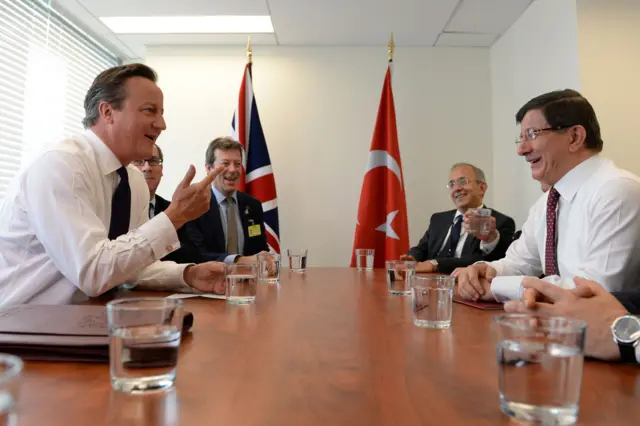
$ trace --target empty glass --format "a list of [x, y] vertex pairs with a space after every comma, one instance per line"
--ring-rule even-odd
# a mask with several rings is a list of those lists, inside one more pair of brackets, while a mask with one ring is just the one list
[[5, 426], [13, 425], [17, 424], [17, 420], [16, 407], [19, 395], [20, 378], [23, 368], [23, 362], [19, 357], [6, 354], [0, 354], [0, 425]]
[[258, 265], [253, 263], [251, 264], [225, 264], [225, 292], [227, 302], [231, 304], [248, 304], [255, 303], [257, 291], [258, 271]]
[[500, 408], [506, 414], [521, 421], [540, 424], [571, 425], [577, 422], [583, 366], [586, 324], [579, 320], [557, 317], [515, 314], [503, 314], [494, 317], [494, 327], [497, 340], [497, 354]]
[[307, 263], [307, 257], [308, 249], [287, 249], [287, 255], [289, 259], [289, 266], [291, 271], [296, 272], [305, 272]]
[[153, 298], [132, 298], [115, 300], [107, 303], [107, 310], [110, 340], [110, 361], [111, 383], [113, 389], [124, 392], [141, 393], [171, 388], [174, 384], [183, 322], [183, 301], [179, 299]]
[[411, 279], [412, 302], [413, 314], [413, 323], [421, 327], [430, 328], [447, 328], [451, 326], [453, 290], [455, 282], [455, 278], [450, 276], [422, 276], [414, 275]]
[[415, 275], [415, 261], [386, 261], [386, 277], [389, 294], [398, 295], [411, 295], [410, 279]]
[[356, 249], [355, 252], [356, 266], [359, 271], [372, 271], [374, 267], [374, 261], [375, 249]]
[[281, 258], [279, 254], [275, 253], [260, 253], [257, 257], [258, 259], [259, 275], [260, 281], [271, 283], [278, 282], [279, 278], [281, 262]]

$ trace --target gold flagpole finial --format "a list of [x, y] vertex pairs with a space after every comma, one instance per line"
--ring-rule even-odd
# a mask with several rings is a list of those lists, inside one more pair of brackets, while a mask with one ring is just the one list
[[388, 57], [389, 61], [393, 61], [393, 58], [395, 47], [393, 32], [391, 32], [390, 39], [388, 46]]
[[252, 52], [251, 41], [251, 37], [249, 36], [246, 50], [246, 54], [248, 59], [248, 63], [252, 63]]

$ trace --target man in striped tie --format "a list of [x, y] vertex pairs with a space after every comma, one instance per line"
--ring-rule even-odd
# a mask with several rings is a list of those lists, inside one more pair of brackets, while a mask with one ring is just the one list
[[260, 201], [243, 192], [237, 190], [243, 167], [243, 152], [242, 145], [230, 137], [220, 137], [213, 140], [206, 149], [205, 166], [209, 172], [218, 167], [224, 167], [225, 171], [214, 180], [211, 187], [212, 197], [209, 211], [197, 219], [188, 223], [185, 229], [189, 243], [199, 251], [200, 261], [219, 261], [227, 263], [257, 263], [256, 254], [268, 251], [267, 238], [264, 223], [264, 214]]

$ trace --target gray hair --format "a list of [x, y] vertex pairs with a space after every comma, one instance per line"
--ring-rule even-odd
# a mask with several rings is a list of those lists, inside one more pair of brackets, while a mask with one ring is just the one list
[[486, 183], [486, 178], [484, 172], [479, 168], [469, 163], [461, 162], [453, 165], [450, 170], [451, 171], [459, 167], [470, 167], [474, 170], [476, 178], [477, 181]]
[[142, 77], [157, 83], [157, 74], [149, 67], [143, 64], [138, 63], [119, 66], [107, 69], [99, 74], [95, 79], [86, 94], [84, 102], [85, 116], [82, 123], [85, 128], [89, 128], [96, 124], [100, 116], [99, 107], [102, 101], [114, 106], [112, 107], [119, 111], [126, 96], [125, 89], [126, 82], [129, 78], [136, 77]]

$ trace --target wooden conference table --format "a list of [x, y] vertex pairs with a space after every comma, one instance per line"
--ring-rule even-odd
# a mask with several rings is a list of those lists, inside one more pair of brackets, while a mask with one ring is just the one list
[[[495, 352], [490, 329], [491, 317], [496, 313], [454, 304], [452, 329], [446, 330], [421, 329], [412, 324], [409, 297], [387, 295], [384, 271], [360, 272], [345, 268], [331, 269], [309, 269], [304, 275], [283, 270], [280, 285], [261, 284], [256, 306], [229, 306], [222, 300], [185, 299], [185, 307], [195, 315], [194, 331], [184, 339], [179, 357], [176, 390], [167, 393], [139, 396], [122, 394], [110, 390], [108, 365], [99, 365], [26, 362], [19, 406], [19, 426], [74, 425], [238, 425], [291, 426], [314, 425], [488, 425], [515, 424], [499, 411]], [[638, 425], [640, 421], [640, 367], [586, 361], [584, 370], [579, 425]], [[123, 291], [115, 297], [131, 297], [141, 293]]]

